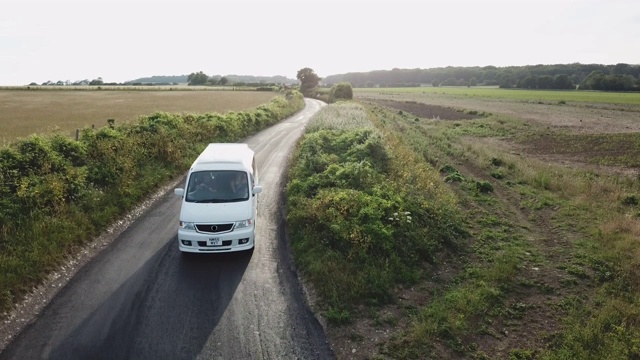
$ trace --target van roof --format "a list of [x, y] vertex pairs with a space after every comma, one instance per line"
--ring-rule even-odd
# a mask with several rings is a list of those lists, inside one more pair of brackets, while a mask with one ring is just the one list
[[202, 170], [216, 168], [215, 164], [226, 164], [224, 168], [234, 168], [233, 164], [238, 165], [238, 169], [242, 169], [247, 171], [252, 172], [252, 164], [254, 157], [254, 153], [246, 143], [210, 143], [194, 162], [192, 166], [192, 170]]

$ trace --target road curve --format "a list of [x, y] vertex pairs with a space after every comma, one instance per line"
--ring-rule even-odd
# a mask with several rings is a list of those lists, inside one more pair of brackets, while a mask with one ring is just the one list
[[259, 198], [255, 251], [251, 254], [204, 254], [182, 255], [177, 248], [177, 226], [180, 200], [169, 190], [97, 256], [83, 267], [52, 300], [33, 323], [26, 327], [0, 354], [1, 359], [335, 359], [320, 324], [305, 304], [303, 293], [290, 263], [284, 231], [282, 193], [289, 156], [307, 121], [324, 104], [307, 98], [305, 109], [292, 117], [246, 140], [256, 153], [261, 183], [264, 189]]

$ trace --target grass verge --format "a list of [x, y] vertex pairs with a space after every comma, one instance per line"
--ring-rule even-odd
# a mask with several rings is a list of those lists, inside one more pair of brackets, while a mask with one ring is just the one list
[[[506, 152], [495, 141], [517, 143], [543, 136], [562, 137], [564, 133], [500, 115], [465, 121], [436, 121], [417, 119], [414, 115], [377, 106], [358, 107], [354, 104], [339, 104], [342, 108], [304, 137], [295, 156], [288, 187], [288, 205], [294, 255], [306, 279], [311, 282], [322, 300], [322, 310], [330, 324], [329, 332], [349, 334], [335, 339], [343, 356], [352, 356], [349, 350], [364, 346], [383, 328], [394, 334], [389, 339], [376, 341], [362, 357], [408, 359], [426, 358], [597, 359], [627, 359], [640, 357], [640, 286], [639, 209], [640, 179], [598, 172], [592, 169], [561, 166], [517, 153]], [[366, 143], [373, 136], [381, 136], [387, 166], [346, 169], [350, 163], [367, 164], [380, 157], [374, 152], [363, 152], [363, 157], [349, 159], [350, 147]], [[436, 223], [420, 223], [425, 232], [410, 226], [394, 229], [393, 221], [402, 219], [405, 210], [412, 219], [436, 217]], [[433, 239], [425, 252], [415, 245], [403, 249], [404, 240], [411, 237]], [[606, 136], [608, 149], [628, 142], [633, 135]], [[593, 136], [573, 136], [574, 148], [587, 148]], [[352, 119], [368, 119], [375, 129], [360, 120], [356, 129], [345, 130], [334, 124], [347, 124]], [[402, 258], [405, 268], [391, 260], [394, 256]], [[352, 106], [354, 113], [341, 110]]]

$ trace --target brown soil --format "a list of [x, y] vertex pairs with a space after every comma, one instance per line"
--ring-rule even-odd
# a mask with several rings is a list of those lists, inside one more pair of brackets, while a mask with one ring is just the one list
[[453, 120], [475, 119], [479, 117], [476, 115], [468, 114], [462, 111], [457, 110], [445, 107], [426, 104], [413, 101], [398, 101], [375, 99], [375, 100], [370, 101], [379, 105], [396, 109], [406, 112], [408, 112], [418, 117], [428, 119]]
[[[552, 334], [559, 329], [562, 311], [558, 305], [567, 296], [576, 295], [590, 297], [594, 289], [588, 279], [575, 278], [558, 268], [558, 264], [571, 264], [570, 246], [577, 235], [553, 225], [556, 208], [533, 212], [519, 205], [521, 201], [520, 195], [508, 189], [469, 161], [460, 159], [455, 168], [465, 176], [491, 182], [494, 187], [494, 194], [505, 207], [503, 216], [520, 227], [537, 252], [526, 259], [518, 277], [517, 285], [503, 302], [509, 314], [500, 317], [486, 326], [482, 333], [462, 340], [463, 344], [476, 344], [475, 354], [485, 354], [492, 358], [508, 359], [511, 349], [542, 349], [546, 347]], [[640, 132], [640, 107], [607, 106], [588, 104], [553, 105], [491, 100], [444, 98], [428, 99], [428, 104], [419, 101], [426, 101], [403, 96], [397, 100], [374, 96], [359, 100], [407, 112], [424, 119], [457, 120], [478, 118], [455, 109], [470, 109], [519, 118], [540, 126], [570, 134], [610, 134]], [[398, 290], [396, 303], [376, 310], [362, 309], [352, 327], [327, 327], [327, 334], [338, 359], [385, 359], [390, 357], [382, 354], [385, 344], [400, 331], [411, 327], [413, 316], [431, 300], [434, 289], [440, 288], [459, 271], [456, 260], [444, 261], [439, 269], [430, 269], [434, 278], [414, 288]], [[543, 136], [519, 143], [489, 138], [472, 140], [486, 142], [506, 152], [532, 156], [547, 162], [573, 167], [590, 167], [594, 170], [639, 175], [638, 169], [595, 165], [589, 160], [602, 155], [595, 136], [592, 143], [582, 141], [583, 147], [573, 151], [555, 136]], [[464, 358], [465, 356], [441, 345], [436, 345], [434, 353], [424, 358]], [[617, 155], [628, 155], [630, 151], [639, 151], [636, 145], [617, 149]], [[567, 281], [571, 281], [573, 286], [566, 286]]]
[[421, 103], [428, 108], [436, 106], [449, 109], [470, 110], [504, 115], [524, 120], [539, 125], [557, 129], [562, 129], [575, 133], [624, 133], [640, 131], [640, 105], [624, 105], [577, 103], [568, 102], [562, 105], [531, 102], [517, 102], [512, 100], [498, 99], [483, 99], [459, 96], [428, 96], [417, 94], [392, 95], [378, 94], [355, 95], [355, 99], [367, 101], [378, 100], [400, 102], [412, 102]]

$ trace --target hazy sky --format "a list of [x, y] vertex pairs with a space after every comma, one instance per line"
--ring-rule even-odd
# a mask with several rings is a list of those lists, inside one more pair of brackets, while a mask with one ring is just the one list
[[498, 66], [565, 63], [640, 64], [640, 0], [465, 0], [419, 1], [299, 0], [295, 1], [97, 0], [0, 0], [0, 85], [20, 85], [36, 82], [103, 78], [105, 82], [122, 82], [152, 75], [181, 75], [201, 71], [209, 75], [249, 75], [266, 76], [281, 75], [294, 78], [299, 69], [310, 66], [321, 77], [335, 74], [397, 68], [427, 68], [449, 66]]

